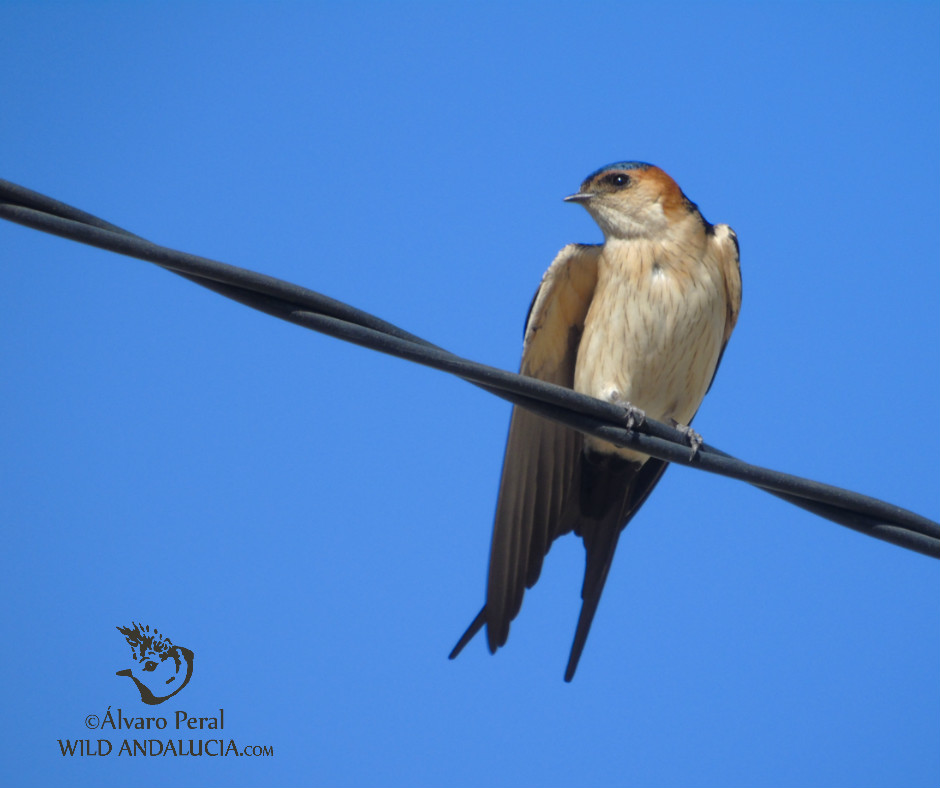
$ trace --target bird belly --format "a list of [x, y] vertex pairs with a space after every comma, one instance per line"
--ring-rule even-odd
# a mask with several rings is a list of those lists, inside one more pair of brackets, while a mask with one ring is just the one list
[[[587, 317], [577, 356], [574, 383], [575, 390], [615, 404], [632, 404], [654, 419], [688, 424], [698, 409], [713, 376], [721, 348], [727, 309], [722, 284], [699, 262], [675, 270], [651, 262], [633, 261], [633, 265], [608, 265], [603, 267]], [[649, 457], [590, 436], [586, 438], [586, 445], [597, 452], [614, 453], [635, 461], [645, 461]]]

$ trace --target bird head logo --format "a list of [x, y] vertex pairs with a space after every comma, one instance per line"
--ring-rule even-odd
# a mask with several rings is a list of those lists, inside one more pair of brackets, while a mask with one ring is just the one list
[[131, 668], [117, 671], [116, 675], [129, 677], [133, 680], [144, 703], [150, 705], [160, 704], [183, 689], [190, 680], [193, 669], [193, 652], [185, 647], [174, 645], [169, 638], [159, 634], [157, 630], [132, 622], [133, 628], [117, 627], [131, 647], [134, 664]]

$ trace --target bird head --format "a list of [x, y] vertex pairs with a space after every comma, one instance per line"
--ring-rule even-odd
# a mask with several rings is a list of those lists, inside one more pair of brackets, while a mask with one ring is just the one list
[[696, 206], [687, 199], [673, 179], [657, 166], [639, 162], [619, 162], [599, 169], [584, 180], [578, 192], [567, 197], [565, 201], [582, 204], [598, 224], [608, 239], [648, 238], [655, 239], [667, 235], [672, 227], [692, 212], [697, 212]]

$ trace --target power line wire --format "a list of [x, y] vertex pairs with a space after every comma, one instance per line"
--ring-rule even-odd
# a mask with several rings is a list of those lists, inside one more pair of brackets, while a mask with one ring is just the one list
[[464, 359], [375, 316], [311, 290], [260, 273], [159, 246], [88, 213], [10, 182], [0, 180], [0, 218], [113, 252], [151, 262], [230, 299], [289, 322], [378, 351], [459, 376], [504, 399], [620, 446], [627, 446], [655, 457], [744, 481], [822, 517], [862, 533], [940, 559], [940, 524], [916, 513], [858, 493], [745, 463], [705, 443], [692, 455], [686, 437], [675, 428], [650, 419], [630, 430], [625, 427], [625, 409], [559, 386]]

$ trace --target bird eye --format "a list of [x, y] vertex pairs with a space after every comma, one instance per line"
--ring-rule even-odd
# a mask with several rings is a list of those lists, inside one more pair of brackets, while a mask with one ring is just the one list
[[623, 188], [629, 185], [631, 181], [630, 175], [620, 172], [608, 174], [604, 179], [609, 185], [619, 188]]

